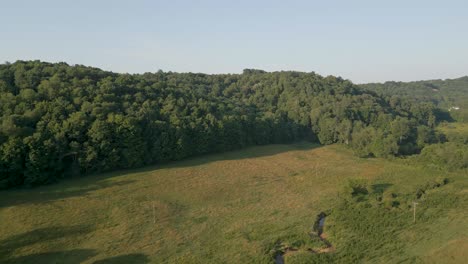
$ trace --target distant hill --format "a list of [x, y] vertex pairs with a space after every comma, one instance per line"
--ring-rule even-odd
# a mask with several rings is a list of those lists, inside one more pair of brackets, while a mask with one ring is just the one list
[[373, 83], [358, 85], [362, 88], [372, 91], [374, 91], [383, 96], [388, 97], [396, 96], [403, 97], [409, 100], [421, 102], [430, 102], [447, 111], [450, 111], [452, 116], [456, 119], [460, 121], [468, 122], [468, 75], [457, 79], [435, 80], [408, 82], [395, 82]]

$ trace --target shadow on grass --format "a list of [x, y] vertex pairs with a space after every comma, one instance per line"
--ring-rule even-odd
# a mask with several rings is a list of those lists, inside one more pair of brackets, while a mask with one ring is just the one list
[[[33, 264], [64, 263], [79, 264], [99, 254], [96, 250], [86, 249], [78, 249], [63, 251], [56, 251], [30, 254], [30, 255], [15, 257], [15, 251], [22, 250], [30, 246], [34, 246], [39, 243], [50, 243], [55, 240], [69, 236], [85, 235], [93, 230], [86, 226], [71, 226], [69, 227], [58, 227], [42, 228], [16, 235], [0, 241], [0, 263], [29, 263]], [[143, 254], [129, 254], [127, 255], [122, 255], [99, 260], [93, 263], [99, 264], [136, 263], [149, 263], [149, 258]]]
[[127, 255], [122, 255], [104, 259], [93, 262], [93, 264], [117, 264], [136, 263], [142, 263], [140, 264], [150, 263], [149, 257], [143, 254], [129, 254]]
[[[114, 181], [116, 182], [103, 181], [102, 177], [95, 179], [86, 177], [86, 179], [81, 179], [65, 181], [63, 183], [39, 187], [31, 189], [8, 190], [3, 192], [0, 202], [0, 208], [26, 204], [41, 204], [72, 197], [82, 196], [94, 191], [97, 190], [130, 184], [136, 180]], [[61, 188], [56, 188], [60, 186]]]
[[272, 144], [268, 145], [252, 146], [241, 149], [224, 152], [200, 155], [200, 156], [189, 157], [185, 159], [177, 161], [171, 161], [156, 165], [150, 165], [145, 167], [110, 173], [106, 173], [110, 176], [118, 176], [130, 173], [135, 173], [146, 172], [161, 169], [180, 168], [204, 165], [213, 162], [231, 160], [240, 160], [272, 156], [290, 151], [307, 151], [321, 147], [319, 144], [307, 142], [297, 142], [299, 143], [283, 144]]
[[82, 196], [97, 190], [130, 184], [137, 180], [113, 181], [107, 181], [108, 179], [125, 175], [131, 173], [143, 173], [161, 169], [180, 168], [203, 165], [218, 161], [227, 160], [239, 160], [271, 156], [290, 151], [308, 151], [320, 147], [320, 145], [307, 142], [301, 142], [299, 143], [270, 145], [250, 147], [238, 150], [231, 151], [212, 154], [208, 154], [177, 161], [168, 162], [164, 164], [152, 165], [135, 169], [130, 169], [91, 175], [70, 179], [63, 179], [60, 183], [29, 189], [22, 189], [1, 191], [2, 197], [0, 201], [0, 208], [9, 207], [24, 204], [41, 204], [72, 197]]
[[42, 253], [33, 254], [25, 256], [17, 257], [6, 259], [3, 263], [41, 264], [60, 263], [74, 264], [78, 264], [83, 262], [96, 255], [96, 253], [94, 250], [84, 249], [75, 249], [77, 250], [62, 251]]
[[72, 235], [73, 236], [86, 234], [92, 231], [90, 227], [84, 226], [72, 226], [70, 227], [54, 227], [42, 228], [20, 234], [16, 235], [0, 241], [0, 258], [10, 255], [15, 251], [22, 248], [40, 243], [42, 243], [62, 238]]
[[[59, 251], [32, 254], [24, 256], [8, 258], [1, 262], [7, 264], [11, 263], [34, 264], [66, 263], [67, 264], [77, 264], [82, 263], [87, 260], [97, 255], [97, 253], [95, 250], [87, 249], [75, 249], [77, 250]], [[128, 254], [104, 259], [93, 262], [93, 264], [130, 264], [134, 263], [143, 264], [150, 263], [150, 260], [147, 255], [141, 254]]]
[[385, 192], [389, 187], [393, 186], [393, 184], [385, 183], [379, 183], [381, 184], [376, 184], [372, 185], [372, 189], [374, 193], [378, 193], [381, 194]]

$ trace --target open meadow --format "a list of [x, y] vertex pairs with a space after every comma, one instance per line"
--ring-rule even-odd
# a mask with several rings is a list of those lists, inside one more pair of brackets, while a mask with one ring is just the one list
[[[468, 177], [466, 171], [447, 172], [409, 162], [404, 159], [359, 159], [343, 146], [333, 145], [322, 147], [307, 142], [287, 145], [270, 145], [199, 157], [164, 165], [83, 177], [37, 188], [2, 191], [0, 203], [0, 262], [7, 263], [273, 263], [278, 254], [284, 254], [285, 263], [343, 262], [394, 263], [463, 263], [468, 257]], [[327, 215], [321, 237], [313, 236], [313, 226], [321, 212]], [[348, 187], [352, 178], [363, 184], [363, 190], [357, 193]], [[415, 222], [413, 223], [413, 201], [417, 202]]]

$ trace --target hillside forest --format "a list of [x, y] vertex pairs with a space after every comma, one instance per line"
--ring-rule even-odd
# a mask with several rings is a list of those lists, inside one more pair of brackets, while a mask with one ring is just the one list
[[[453, 120], [467, 121], [465, 112], [448, 111], [454, 105], [466, 109], [466, 100], [460, 100], [458, 85], [468, 83], [467, 77], [454, 80], [411, 83], [395, 83], [356, 85], [347, 80], [332, 76], [323, 77], [313, 72], [309, 73], [287, 71], [275, 72], [247, 69], [241, 74], [207, 74], [162, 72], [135, 74], [120, 74], [80, 65], [34, 61], [18, 61], [0, 65], [0, 185], [2, 189], [51, 183], [63, 178], [162, 163], [208, 153], [224, 152], [249, 146], [291, 142], [304, 140], [325, 145], [339, 143], [348, 146], [358, 157], [386, 157], [403, 156], [421, 153], [442, 166], [448, 163], [459, 168], [466, 168], [468, 159], [467, 142], [449, 140], [445, 134], [435, 128], [439, 123]], [[427, 88], [433, 93], [427, 97]]]

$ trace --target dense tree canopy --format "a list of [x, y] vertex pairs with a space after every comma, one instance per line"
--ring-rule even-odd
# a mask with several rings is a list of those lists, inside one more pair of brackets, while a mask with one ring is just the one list
[[392, 106], [397, 108], [416, 115], [420, 115], [420, 108], [436, 106], [440, 109], [438, 114], [440, 118], [449, 118], [449, 116], [461, 122], [468, 122], [468, 75], [457, 79], [437, 80], [410, 82], [397, 82], [373, 83], [360, 85], [360, 87], [368, 90], [377, 92], [379, 95], [383, 96], [390, 102]]
[[438, 116], [436, 106], [430, 103], [412, 104], [408, 107], [400, 97], [387, 98], [361, 88], [346, 80], [332, 76], [322, 77], [314, 73], [286, 72], [266, 72], [258, 70], [246, 70], [241, 74], [208, 75], [204, 74], [161, 72], [140, 74], [118, 74], [80, 65], [70, 66], [64, 63], [48, 63], [37, 61], [18, 61], [0, 65], [0, 188], [6, 188], [23, 185], [30, 186], [52, 182], [68, 176], [155, 164], [201, 154], [231, 150], [247, 146], [303, 140], [317, 141], [323, 144], [340, 143], [349, 145], [360, 156], [385, 156], [418, 152], [425, 144], [437, 141], [433, 128]]

